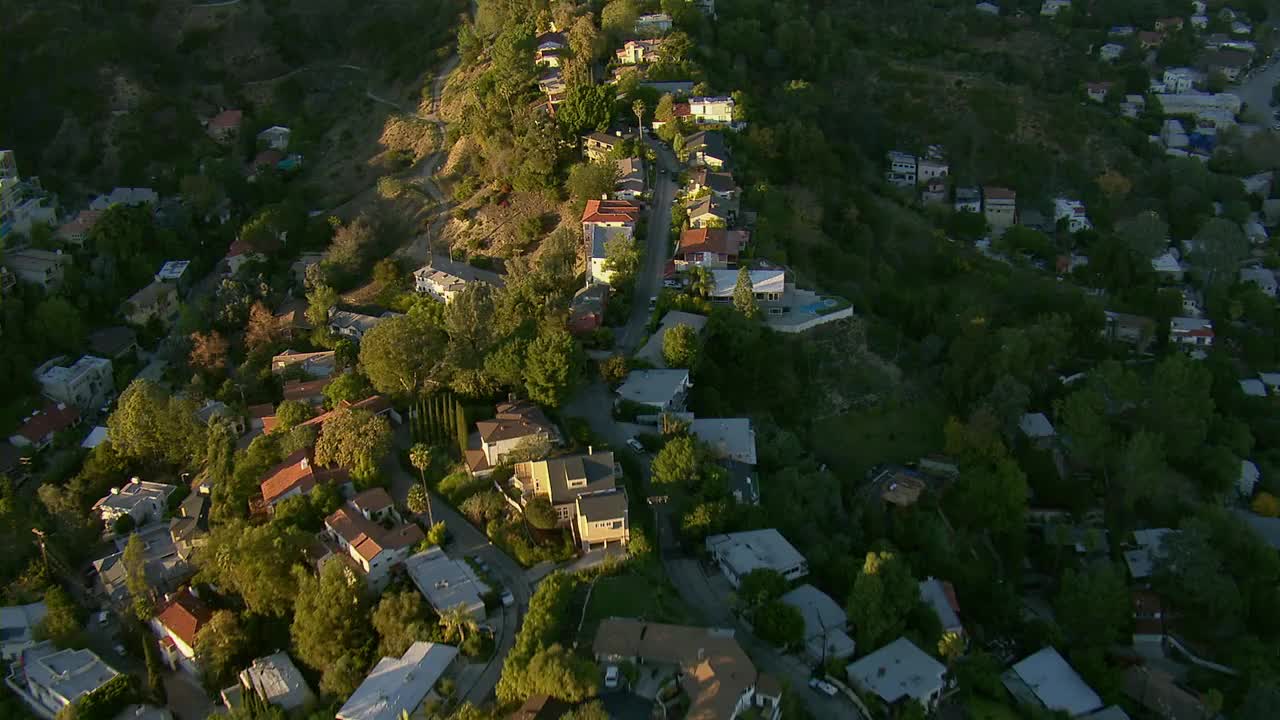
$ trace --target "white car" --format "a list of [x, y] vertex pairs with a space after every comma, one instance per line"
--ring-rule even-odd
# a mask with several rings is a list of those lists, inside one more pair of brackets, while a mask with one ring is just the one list
[[635, 438], [633, 437], [626, 440], [626, 445], [633, 450], [638, 453], [645, 453], [645, 447]]
[[619, 686], [620, 676], [618, 667], [615, 665], [611, 665], [606, 668], [604, 683], [606, 689], [615, 689]]
[[505, 590], [501, 595], [501, 602], [504, 607], [509, 607], [514, 605], [514, 596], [509, 590]]
[[834, 697], [838, 691], [836, 687], [830, 683], [816, 677], [813, 677], [808, 683], [811, 688], [828, 696], [829, 697]]

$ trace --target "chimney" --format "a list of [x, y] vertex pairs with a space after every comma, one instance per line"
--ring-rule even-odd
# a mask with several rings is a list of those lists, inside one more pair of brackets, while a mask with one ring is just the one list
[[117, 495], [120, 493], [120, 489], [114, 487], [110, 489], [110, 493], [113, 495]]
[[131, 483], [136, 485], [140, 484], [141, 481], [139, 477], [135, 476], [131, 478]]
[[592, 455], [593, 453], [593, 446], [589, 445], [588, 448], [588, 455]]
[[309, 458], [304, 456], [299, 463], [299, 467], [303, 469], [308, 469], [310, 466], [309, 462]]

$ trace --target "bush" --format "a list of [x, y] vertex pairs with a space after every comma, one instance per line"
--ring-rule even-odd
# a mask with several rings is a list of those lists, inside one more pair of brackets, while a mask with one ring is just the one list
[[133, 517], [128, 513], [117, 518], [112, 525], [112, 529], [115, 534], [121, 536], [129, 535], [136, 527], [136, 523]]
[[437, 491], [456, 507], [460, 506], [465, 500], [489, 487], [489, 482], [483, 478], [474, 478], [466, 470], [460, 470], [450, 474], [441, 480], [437, 487]]

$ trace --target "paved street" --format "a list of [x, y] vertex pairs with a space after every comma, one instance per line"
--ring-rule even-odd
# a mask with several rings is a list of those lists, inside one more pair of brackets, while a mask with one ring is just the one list
[[1237, 95], [1247, 107], [1243, 114], [1245, 120], [1258, 123], [1268, 128], [1272, 125], [1270, 102], [1274, 85], [1280, 81], [1280, 62], [1273, 65], [1256, 70], [1242, 83], [1228, 87], [1226, 91]]
[[660, 289], [664, 267], [671, 254], [669, 235], [671, 208], [676, 189], [673, 175], [679, 170], [675, 156], [671, 151], [651, 137], [646, 137], [646, 143], [657, 152], [658, 160], [650, 212], [648, 217], [646, 249], [644, 267], [636, 280], [630, 319], [618, 337], [617, 348], [626, 354], [637, 348], [643, 339], [650, 314], [648, 307], [649, 298], [657, 295]]

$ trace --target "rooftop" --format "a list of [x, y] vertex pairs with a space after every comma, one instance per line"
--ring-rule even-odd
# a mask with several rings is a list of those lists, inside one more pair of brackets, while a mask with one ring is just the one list
[[75, 425], [80, 419], [79, 411], [75, 407], [60, 403], [47, 403], [43, 409], [26, 418], [23, 424], [19, 427], [17, 434], [33, 444], [38, 445], [42, 443], [47, 436], [59, 432]]
[[601, 200], [593, 199], [587, 201], [582, 218], [582, 223], [622, 223], [633, 224], [638, 220], [640, 209], [637, 204], [624, 200]]
[[622, 399], [643, 404], [666, 404], [676, 398], [684, 388], [689, 386], [689, 371], [685, 369], [652, 369], [631, 371], [624, 382], [616, 391]]
[[74, 649], [58, 650], [50, 641], [45, 641], [24, 650], [19, 661], [27, 678], [63, 699], [69, 704], [100, 687], [120, 673], [105, 663], [92, 651], [85, 649]]
[[842, 630], [848, 625], [848, 619], [844, 609], [828, 595], [809, 584], [803, 584], [781, 596], [781, 601], [797, 609], [804, 618], [806, 637], [811, 637], [835, 630]]
[[[1044, 707], [1052, 711], [1064, 711], [1074, 716], [1090, 713], [1102, 707], [1102, 702], [1099, 697], [1053, 647], [1046, 647], [1014, 665], [1005, 676], [1005, 684], [1009, 687], [1014, 678], [1020, 681]], [[1009, 688], [1016, 695], [1020, 695], [1013, 686]]]
[[176, 594], [159, 608], [155, 618], [162, 626], [189, 646], [194, 648], [199, 631], [212, 617], [212, 612], [199, 598], [189, 591], [184, 590]]
[[533, 462], [518, 463], [514, 469], [516, 479], [528, 490], [536, 488], [548, 494], [553, 505], [571, 502], [580, 494], [612, 489], [616, 486], [613, 452], [592, 452], [586, 454], [571, 455]]
[[414, 584], [427, 600], [439, 613], [460, 604], [470, 612], [483, 612], [484, 606], [483, 596], [491, 590], [477, 575], [466, 561], [450, 558], [440, 547], [433, 547], [424, 552], [413, 555], [405, 560], [404, 566]]
[[155, 281], [175, 281], [179, 279], [183, 276], [190, 265], [190, 261], [184, 260], [178, 261], [168, 261], [164, 263], [154, 277]]
[[946, 669], [943, 665], [905, 638], [901, 637], [847, 666], [846, 671], [850, 679], [878, 696], [887, 703], [894, 703], [903, 698], [925, 699], [943, 687]]
[[354, 505], [354, 499], [347, 506], [341, 507], [325, 519], [325, 525], [347, 542], [355, 552], [367, 561], [372, 562], [382, 551], [411, 547], [426, 538], [418, 524], [408, 523], [388, 530], [378, 523], [364, 516]]
[[933, 609], [939, 620], [944, 631], [955, 631], [962, 628], [959, 616], [959, 610], [954, 589], [950, 583], [931, 577], [919, 582], [920, 595], [922, 600]]
[[497, 404], [494, 419], [477, 421], [476, 426], [482, 440], [486, 443], [494, 443], [505, 440], [510, 440], [545, 434], [551, 437], [558, 437], [558, 432], [539, 406], [531, 401], [523, 400]]
[[97, 501], [92, 508], [96, 511], [110, 509], [122, 512], [129, 512], [140, 504], [149, 502], [160, 508], [167, 507], [167, 501], [170, 495], [176, 490], [176, 486], [160, 483], [145, 481], [135, 477], [126, 484], [119, 488], [113, 488], [108, 494]]
[[615, 520], [627, 516], [627, 496], [624, 490], [620, 488], [580, 494], [576, 500], [576, 513], [588, 523]]
[[268, 702], [286, 710], [290, 710], [302, 707], [313, 700], [314, 696], [300, 672], [286, 653], [278, 652], [271, 655], [255, 659], [250, 666], [240, 673], [241, 684], [256, 690], [259, 696]]
[[654, 366], [660, 368], [666, 367], [662, 349], [666, 333], [678, 325], [686, 325], [692, 328], [696, 333], [700, 333], [709, 318], [703, 315], [679, 311], [669, 311], [662, 319], [660, 326], [648, 339], [643, 346], [636, 354]]
[[260, 484], [264, 502], [270, 504], [276, 502], [288, 493], [296, 489], [304, 493], [309, 492], [318, 482], [333, 481], [345, 484], [348, 478], [347, 471], [340, 469], [314, 468], [309, 449], [299, 449], [270, 471]]
[[755, 569], [766, 568], [782, 572], [806, 563], [805, 558], [774, 528], [708, 536], [706, 545], [722, 562], [730, 565], [739, 577]]
[[757, 465], [755, 435], [749, 418], [697, 418], [690, 423], [690, 433], [709, 446], [713, 452], [720, 457], [734, 460], [750, 465]]
[[[785, 269], [767, 269], [749, 270], [749, 276], [752, 286], [753, 292], [781, 294], [785, 293]], [[712, 298], [731, 298], [737, 283], [739, 271], [726, 269], [711, 269], [714, 285]]]
[[1019, 427], [1026, 436], [1033, 439], [1048, 438], [1054, 437], [1056, 434], [1052, 424], [1044, 413], [1026, 413], [1022, 417], [1019, 423]]
[[413, 276], [420, 280], [424, 279], [453, 291], [461, 291], [467, 283], [481, 282], [497, 287], [504, 287], [505, 281], [499, 274], [478, 268], [466, 263], [453, 261], [446, 256], [431, 254], [428, 258], [427, 264], [415, 271]]
[[401, 713], [414, 711], [443, 675], [458, 654], [457, 647], [420, 641], [414, 643], [401, 658], [383, 657], [337, 713], [338, 720], [399, 720]]

